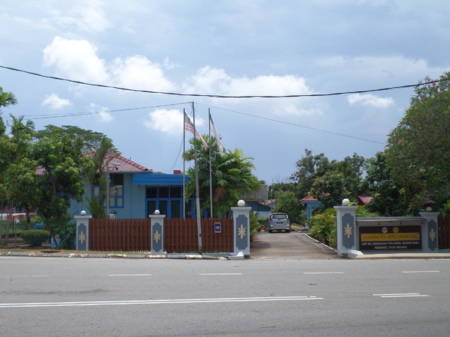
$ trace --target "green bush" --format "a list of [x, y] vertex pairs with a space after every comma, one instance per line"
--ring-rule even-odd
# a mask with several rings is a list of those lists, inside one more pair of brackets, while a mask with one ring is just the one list
[[43, 242], [48, 241], [50, 237], [50, 233], [48, 231], [44, 230], [36, 230], [32, 229], [34, 230], [26, 230], [21, 232], [21, 236], [25, 242], [40, 246]]

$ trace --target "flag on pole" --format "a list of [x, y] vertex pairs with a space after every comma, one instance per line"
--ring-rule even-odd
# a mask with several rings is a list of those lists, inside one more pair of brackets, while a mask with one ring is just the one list
[[220, 138], [216, 129], [213, 122], [212, 117], [213, 116], [209, 115], [210, 119], [210, 127], [213, 131], [214, 132], [217, 144], [218, 150], [221, 156], [223, 156], [224, 155], [223, 150], [222, 143], [221, 145]]
[[[189, 117], [185, 112], [185, 130], [192, 132], [194, 135], [194, 126]], [[205, 151], [208, 147], [208, 146], [206, 142], [197, 130], [195, 130], [195, 135], [200, 138], [205, 149]]]

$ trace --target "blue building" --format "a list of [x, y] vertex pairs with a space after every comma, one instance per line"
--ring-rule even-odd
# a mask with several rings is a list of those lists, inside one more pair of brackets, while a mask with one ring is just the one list
[[[108, 199], [110, 211], [116, 213], [116, 218], [146, 218], [157, 209], [168, 218], [182, 218], [183, 212], [183, 176], [180, 171], [175, 171], [174, 174], [159, 174], [132, 161], [120, 155], [111, 160], [109, 167], [111, 187], [116, 187], [110, 192], [109, 201]], [[83, 178], [85, 185], [86, 192], [85, 197], [100, 196], [100, 186], [96, 185], [90, 186], [87, 179]], [[79, 203], [73, 200], [70, 209], [71, 214], [75, 215], [80, 214], [81, 210], [85, 210], [89, 216], [89, 211], [85, 208], [86, 201]], [[194, 198], [191, 198], [186, 205], [186, 217], [195, 217], [195, 205]], [[186, 183], [190, 180], [186, 177]]]
[[313, 216], [312, 213], [313, 208], [321, 205], [321, 202], [318, 200], [309, 195], [307, 195], [307, 196], [301, 199], [300, 202], [301, 203], [306, 204], [306, 207], [307, 219], [309, 219]]

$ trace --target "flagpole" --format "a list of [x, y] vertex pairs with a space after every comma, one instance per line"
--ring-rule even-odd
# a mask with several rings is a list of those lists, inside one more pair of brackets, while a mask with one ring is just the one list
[[187, 218], [186, 217], [186, 200], [185, 181], [185, 122], [186, 116], [185, 112], [185, 108], [183, 108], [183, 219]]
[[196, 137], [195, 118], [195, 109], [194, 102], [192, 102], [193, 117], [194, 133], [194, 141], [195, 163], [195, 168], [196, 190], [196, 209], [198, 236], [198, 243], [199, 253], [202, 254], [202, 246], [201, 225], [200, 211], [199, 190], [198, 172], [197, 157]]
[[210, 187], [210, 218], [214, 218], [213, 212], [213, 208], [212, 189], [212, 173], [211, 154], [211, 147], [212, 143], [211, 138], [211, 121], [210, 108], [208, 108], [209, 122], [209, 159]]

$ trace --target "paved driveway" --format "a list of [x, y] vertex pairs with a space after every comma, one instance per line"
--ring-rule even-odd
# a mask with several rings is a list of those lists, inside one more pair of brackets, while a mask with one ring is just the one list
[[250, 258], [254, 259], [341, 259], [337, 255], [335, 251], [328, 248], [324, 245], [316, 242], [306, 236], [306, 234], [298, 231], [294, 231], [290, 233], [278, 232], [273, 233], [263, 232], [257, 232], [254, 241], [254, 246], [251, 250]]

